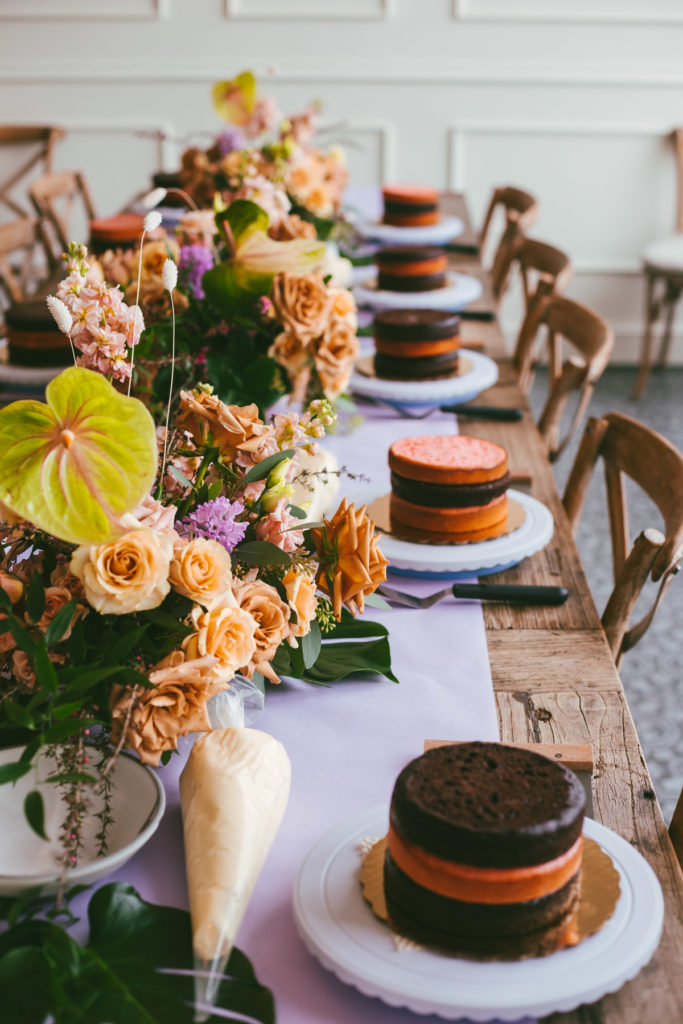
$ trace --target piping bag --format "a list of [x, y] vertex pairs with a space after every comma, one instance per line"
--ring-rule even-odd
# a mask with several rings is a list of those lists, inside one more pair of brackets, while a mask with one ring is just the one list
[[180, 777], [180, 796], [183, 822], [186, 868], [192, 925], [195, 983], [196, 1022], [207, 1021], [248, 903], [283, 817], [289, 794], [291, 767], [285, 748], [269, 734], [250, 728], [228, 728], [207, 733], [195, 743]]

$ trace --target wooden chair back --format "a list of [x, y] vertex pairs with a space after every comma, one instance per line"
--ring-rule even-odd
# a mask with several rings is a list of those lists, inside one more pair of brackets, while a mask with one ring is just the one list
[[71, 236], [70, 225], [76, 207], [80, 202], [89, 223], [96, 217], [89, 189], [83, 175], [75, 171], [60, 171], [47, 174], [34, 181], [29, 189], [29, 195], [34, 206], [39, 215], [50, 228], [55, 237], [58, 250], [55, 254], [57, 256], [66, 249]]
[[683, 868], [683, 790], [679, 797], [669, 828], [669, 834], [675, 851], [681, 867]]
[[9, 303], [18, 303], [28, 298], [31, 293], [31, 286], [35, 284], [39, 271], [34, 263], [38, 248], [46, 255], [49, 272], [53, 271], [56, 266], [39, 220], [31, 217], [25, 217], [0, 226], [0, 290]]
[[683, 127], [675, 128], [670, 137], [674, 146], [677, 170], [677, 197], [676, 230], [677, 233], [683, 233]]
[[0, 148], [21, 148], [27, 150], [26, 159], [9, 173], [8, 177], [0, 180], [0, 205], [8, 208], [14, 216], [24, 217], [30, 214], [30, 209], [18, 202], [12, 193], [37, 166], [45, 173], [49, 173], [52, 168], [53, 151], [56, 143], [65, 134], [62, 130], [53, 126], [23, 125], [0, 125]]
[[573, 269], [569, 256], [561, 250], [548, 244], [532, 238], [524, 238], [514, 260], [519, 264], [525, 300], [525, 312], [515, 344], [513, 360], [521, 388], [528, 394], [532, 383], [534, 351], [542, 317], [546, 307], [553, 296], [564, 291], [572, 277]]
[[[577, 528], [592, 472], [599, 457], [604, 462], [608, 513], [613, 557], [614, 587], [602, 616], [602, 623], [617, 666], [625, 652], [632, 648], [647, 630], [665, 593], [678, 569], [683, 553], [683, 457], [673, 445], [658, 433], [624, 414], [610, 413], [598, 419], [589, 420], [563, 495], [563, 501], [574, 534]], [[652, 527], [644, 528], [630, 548], [626, 495], [624, 475], [635, 482], [657, 507], [663, 521], [664, 531]], [[635, 624], [629, 627], [629, 621], [643, 587], [648, 579], [660, 584], [649, 611]]]
[[526, 232], [532, 227], [537, 218], [539, 210], [537, 201], [531, 194], [512, 186], [502, 186], [494, 189], [486, 213], [480, 236], [480, 250], [484, 250], [495, 212], [500, 208], [505, 214], [505, 224], [494, 253], [489, 275], [494, 298], [498, 301], [504, 293], [513, 261]]

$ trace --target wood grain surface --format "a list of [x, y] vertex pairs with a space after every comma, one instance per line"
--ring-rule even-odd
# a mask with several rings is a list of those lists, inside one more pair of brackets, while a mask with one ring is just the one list
[[[590, 1006], [546, 1018], [547, 1024], [642, 1024], [683, 1022], [683, 876], [655, 795], [619, 676], [603, 631], [539, 435], [516, 379], [503, 336], [496, 321], [469, 320], [461, 325], [465, 347], [468, 336], [484, 342], [484, 351], [500, 363], [500, 382], [477, 399], [477, 403], [523, 407], [526, 414], [518, 424], [462, 420], [461, 431], [500, 443], [508, 450], [512, 472], [527, 469], [531, 475], [530, 492], [553, 511], [556, 533], [547, 548], [503, 574], [485, 577], [491, 581], [562, 584], [572, 591], [567, 604], [554, 608], [524, 608], [495, 604], [483, 604], [493, 682], [497, 700], [501, 740], [557, 744], [591, 744], [594, 762], [593, 783], [594, 817], [629, 841], [643, 855], [656, 872], [665, 894], [665, 924], [661, 944], [650, 964], [619, 991]], [[443, 207], [466, 222], [466, 240], [476, 237], [462, 196], [445, 195]], [[452, 268], [482, 274], [477, 256], [450, 251]]]

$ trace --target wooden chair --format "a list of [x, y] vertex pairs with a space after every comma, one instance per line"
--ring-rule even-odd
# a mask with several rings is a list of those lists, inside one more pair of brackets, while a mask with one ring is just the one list
[[30, 214], [30, 209], [20, 204], [11, 193], [30, 173], [35, 167], [41, 167], [43, 173], [50, 173], [52, 166], [53, 149], [56, 143], [65, 134], [62, 130], [53, 126], [44, 126], [0, 125], [0, 147], [30, 149], [26, 161], [12, 171], [8, 177], [0, 182], [0, 205], [9, 209], [14, 216], [24, 217]]
[[[679, 566], [683, 553], [683, 457], [671, 443], [651, 429], [624, 414], [610, 413], [598, 419], [589, 420], [563, 495], [563, 501], [572, 529], [575, 534], [595, 462], [600, 456], [604, 461], [614, 574], [614, 587], [602, 616], [602, 623], [617, 667], [626, 651], [634, 646], [647, 630]], [[629, 552], [628, 515], [624, 482], [624, 474], [636, 483], [657, 507], [662, 518], [664, 531], [649, 527], [640, 532]], [[648, 579], [659, 583], [657, 594], [649, 611], [629, 629], [629, 621], [643, 587]]]
[[[596, 384], [608, 364], [614, 345], [614, 333], [611, 327], [601, 316], [575, 301], [559, 295], [550, 294], [530, 303], [529, 311], [523, 322], [513, 359], [520, 372], [520, 383], [528, 392], [533, 380], [534, 341], [543, 328], [547, 329], [548, 372], [549, 378], [547, 398], [537, 424], [551, 462], [555, 462], [566, 448], [586, 413]], [[565, 435], [561, 440], [561, 425], [573, 393], [577, 393], [576, 406]], [[566, 347], [572, 350], [565, 358]]]
[[494, 299], [498, 302], [505, 291], [512, 263], [525, 234], [535, 223], [539, 210], [537, 202], [531, 194], [512, 186], [494, 188], [486, 213], [480, 235], [480, 252], [484, 249], [495, 213], [499, 209], [503, 210], [505, 217], [505, 224], [496, 247], [489, 273]]
[[56, 257], [65, 250], [72, 235], [70, 228], [71, 221], [77, 202], [82, 205], [88, 224], [95, 219], [95, 212], [90, 192], [84, 177], [79, 171], [60, 171], [47, 174], [34, 181], [29, 189], [29, 195], [37, 213], [49, 227], [54, 235], [58, 249], [53, 251]]
[[683, 791], [682, 791], [673, 814], [669, 828], [669, 834], [681, 867], [683, 868]]
[[643, 266], [646, 281], [645, 326], [641, 351], [640, 366], [633, 393], [635, 399], [641, 398], [648, 384], [652, 357], [654, 328], [663, 313], [665, 319], [657, 367], [663, 369], [666, 365], [671, 344], [675, 309], [683, 291], [683, 128], [678, 128], [669, 135], [675, 147], [677, 170], [677, 209], [675, 230], [676, 234], [649, 244], [642, 252]]
[[519, 379], [520, 386], [527, 394], [532, 383], [534, 349], [544, 310], [553, 296], [564, 291], [572, 277], [573, 271], [570, 258], [561, 250], [536, 239], [524, 238], [515, 256], [515, 262], [519, 265], [525, 301], [525, 312], [515, 344], [513, 360]]

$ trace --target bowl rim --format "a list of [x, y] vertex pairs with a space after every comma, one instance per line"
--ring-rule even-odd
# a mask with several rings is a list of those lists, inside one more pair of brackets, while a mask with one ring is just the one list
[[[64, 877], [66, 881], [76, 882], [93, 869], [104, 875], [118, 867], [122, 859], [129, 859], [147, 842], [158, 828], [166, 808], [166, 793], [158, 773], [128, 752], [122, 750], [117, 756], [126, 758], [150, 777], [156, 790], [156, 796], [153, 806], [142, 827], [131, 841], [114, 852], [67, 870]], [[57, 872], [37, 874], [8, 874], [0, 873], [0, 886], [5, 883], [16, 885], [29, 881], [32, 887], [37, 887], [54, 882], [61, 875]], [[0, 750], [0, 755], [13, 750], [22, 751], [23, 747], [7, 747]]]

